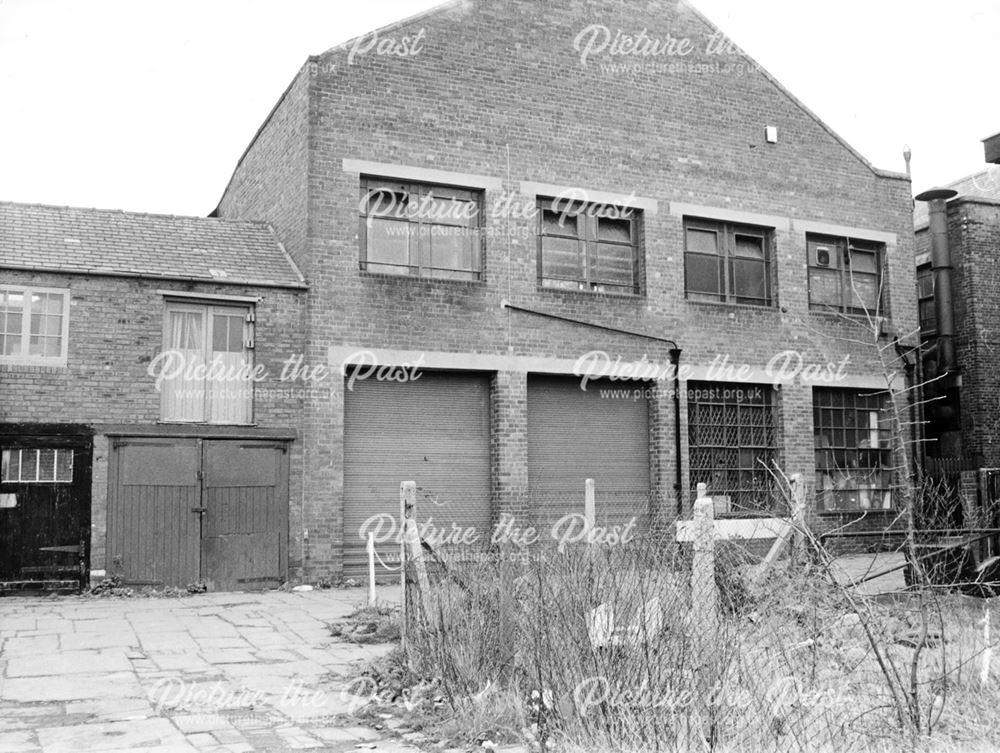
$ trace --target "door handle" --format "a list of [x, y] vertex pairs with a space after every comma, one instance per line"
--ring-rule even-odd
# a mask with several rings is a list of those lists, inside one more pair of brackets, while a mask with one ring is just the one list
[[204, 514], [208, 511], [206, 507], [193, 507], [192, 506], [191, 511], [198, 514]]

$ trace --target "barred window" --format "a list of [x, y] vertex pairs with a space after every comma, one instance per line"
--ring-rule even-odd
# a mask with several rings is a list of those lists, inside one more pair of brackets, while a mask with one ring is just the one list
[[820, 511], [855, 511], [892, 508], [890, 461], [891, 413], [892, 405], [888, 393], [828, 388], [814, 388], [814, 438], [817, 494]]
[[735, 513], [770, 511], [773, 506], [775, 485], [772, 473], [778, 450], [773, 388], [761, 385], [708, 382], [688, 382], [689, 469], [692, 489], [696, 489], [698, 482], [707, 484], [709, 496]]

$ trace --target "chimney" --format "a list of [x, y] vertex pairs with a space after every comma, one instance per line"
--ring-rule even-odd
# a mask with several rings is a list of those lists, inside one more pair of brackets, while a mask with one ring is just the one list
[[939, 374], [949, 373], [956, 370], [954, 342], [954, 318], [952, 302], [951, 274], [952, 266], [947, 233], [947, 200], [957, 195], [955, 190], [944, 188], [933, 188], [916, 196], [916, 200], [928, 203], [932, 272], [934, 283], [934, 299], [938, 333], [937, 344]]

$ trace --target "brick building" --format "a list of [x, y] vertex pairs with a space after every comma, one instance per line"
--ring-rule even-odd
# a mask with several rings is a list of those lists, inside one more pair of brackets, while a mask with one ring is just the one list
[[[394, 511], [399, 480], [413, 477], [436, 500], [435, 516], [486, 526], [508, 513], [544, 519], [580, 508], [584, 477], [596, 479], [598, 516], [648, 514], [668, 522], [682, 512], [697, 480], [737, 511], [772, 506], [766, 460], [821, 484], [809, 513], [819, 527], [838, 525], [864, 512], [875, 527], [892, 520], [884, 472], [884, 379], [871, 346], [857, 343], [859, 305], [848, 282], [849, 261], [864, 304], [880, 304], [883, 338], [915, 330], [912, 217], [908, 178], [872, 167], [750, 59], [722, 43], [717, 30], [686, 3], [545, 3], [454, 2], [307, 59], [243, 155], [216, 211], [218, 217], [267, 219], [309, 281], [307, 361], [339, 370], [357, 356], [391, 370], [420, 365], [420, 381], [330, 378], [304, 408], [304, 518], [309, 542], [305, 573], [360, 572], [363, 524], [374, 513]], [[627, 399], [580, 388], [581, 357], [597, 351], [623, 363], [668, 365], [678, 349], [684, 386], [676, 411], [670, 382], [612, 382], [634, 388]], [[776, 388], [772, 358], [788, 350], [836, 381], [792, 379]], [[457, 211], [435, 216], [434, 199]], [[436, 243], [449, 232], [466, 241]]]
[[[873, 167], [686, 3], [538, 2], [453, 2], [307, 59], [245, 150], [211, 220], [232, 228], [267, 222], [306, 280], [268, 289], [283, 325], [298, 316], [293, 301], [303, 298], [300, 322], [270, 361], [300, 353], [299, 367], [284, 375], [299, 392], [267, 425], [295, 428], [290, 477], [289, 576], [310, 579], [363, 573], [365, 532], [375, 530], [385, 559], [396, 545], [386, 522], [398, 511], [399, 481], [415, 479], [438, 532], [545, 523], [582, 510], [584, 478], [595, 479], [598, 518], [614, 526], [667, 524], [690, 513], [691, 491], [699, 481], [734, 516], [782, 509], [767, 463], [809, 481], [809, 518], [822, 529], [864, 516], [864, 525], [882, 527], [897, 516], [889, 489], [886, 381], [874, 347], [917, 328], [912, 211], [908, 178]], [[156, 421], [156, 397], [142, 392], [135, 408], [122, 399], [123, 421]], [[4, 422], [35, 420], [20, 400], [8, 406], [5, 371]], [[144, 355], [152, 355], [162, 322], [150, 319]], [[103, 421], [101, 404], [91, 403], [76, 421]], [[150, 388], [137, 365], [127, 389]], [[51, 393], [39, 401], [37, 415], [51, 417]]]
[[[0, 513], [0, 581], [73, 580], [83, 565], [85, 578], [119, 575], [134, 583], [180, 585], [205, 580], [217, 588], [237, 588], [253, 582], [275, 585], [288, 575], [288, 497], [299, 499], [300, 445], [294, 441], [300, 421], [300, 399], [278, 380], [284, 359], [301, 348], [303, 280], [267, 224], [4, 203], [0, 209], [0, 435], [3, 454]], [[187, 369], [215, 360], [233, 368], [206, 381]], [[239, 375], [240, 365], [256, 367], [253, 383]]]
[[[1000, 392], [1000, 378], [996, 366], [996, 344], [1000, 326], [1000, 303], [996, 294], [1000, 280], [1000, 259], [996, 258], [1000, 242], [1000, 166], [1000, 136], [985, 140], [988, 168], [946, 186], [947, 195], [943, 197], [944, 245], [948, 258], [940, 264], [933, 264], [928, 210], [919, 200], [915, 211], [919, 320], [924, 349], [923, 363], [925, 379], [933, 380], [927, 387], [927, 398], [937, 398], [927, 404], [927, 454], [933, 458], [963, 458], [971, 468], [1000, 468], [1000, 416], [995, 399]], [[942, 311], [936, 297], [935, 267], [948, 265], [950, 278], [949, 295], [942, 303], [947, 311]], [[943, 333], [953, 338], [953, 355], [943, 358], [938, 344]], [[944, 328], [940, 326], [942, 315], [951, 320]]]

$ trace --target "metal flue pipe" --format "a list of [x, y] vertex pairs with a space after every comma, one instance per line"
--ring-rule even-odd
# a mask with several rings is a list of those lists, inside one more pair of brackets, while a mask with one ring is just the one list
[[937, 324], [937, 357], [939, 374], [953, 372], [956, 368], [954, 340], [954, 318], [951, 279], [953, 269], [947, 233], [947, 200], [957, 195], [955, 190], [943, 188], [933, 188], [916, 196], [916, 200], [928, 202], [929, 228], [932, 272], [934, 284], [934, 301]]

